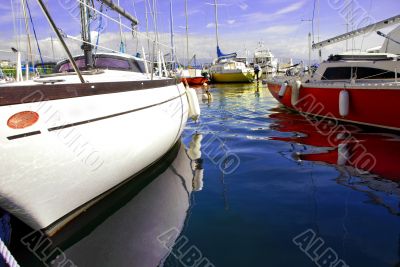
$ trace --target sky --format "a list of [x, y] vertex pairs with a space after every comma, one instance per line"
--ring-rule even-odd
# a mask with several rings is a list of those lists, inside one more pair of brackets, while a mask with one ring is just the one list
[[[314, 32], [312, 39], [316, 42], [346, 32], [348, 16], [352, 18], [349, 28], [356, 28], [400, 14], [400, 0], [247, 0], [218, 0], [219, 44], [224, 53], [238, 52], [241, 56], [252, 55], [259, 42], [263, 42], [265, 46], [271, 50], [274, 55], [282, 60], [308, 58], [308, 32]], [[197, 58], [210, 62], [216, 55], [214, 0], [187, 0], [188, 8], [189, 48], [189, 58], [196, 54]], [[25, 28], [19, 0], [0, 0], [0, 59], [9, 57], [10, 46], [17, 46], [16, 40], [19, 35], [21, 50], [27, 50]], [[80, 32], [78, 0], [44, 0], [57, 25], [65, 34], [79, 38]], [[36, 32], [43, 55], [47, 58], [61, 58], [66, 57], [35, 0], [28, 1]], [[123, 28], [128, 52], [134, 53], [143, 46], [147, 54], [146, 25], [145, 0], [120, 0], [120, 5], [139, 19], [140, 38], [135, 39], [128, 28]], [[187, 59], [185, 27], [185, 0], [172, 0], [175, 40], [178, 59], [183, 62]], [[157, 0], [157, 26], [160, 42], [170, 46], [170, 0]], [[99, 44], [117, 50], [121, 39], [118, 24], [104, 17]], [[373, 33], [348, 42], [348, 47], [362, 50], [381, 45], [384, 39]], [[324, 48], [322, 57], [346, 50], [346, 42]], [[148, 25], [151, 37], [154, 30], [153, 17], [148, 6]], [[79, 42], [72, 40], [67, 41], [73, 53], [79, 53]], [[118, 20], [118, 15], [110, 10], [105, 10], [105, 15]], [[99, 16], [92, 24], [92, 31], [96, 31], [99, 25]], [[170, 48], [162, 46], [165, 54], [169, 53]], [[348, 2], [352, 2], [352, 9], [346, 8]], [[33, 44], [34, 53], [38, 54], [37, 46]], [[317, 58], [317, 52], [312, 53], [313, 60]], [[382, 30], [387, 33], [394, 27]], [[123, 19], [124, 24], [129, 25], [129, 22]], [[348, 10], [353, 10], [353, 14], [348, 14]], [[93, 33], [94, 43], [97, 34]], [[13, 20], [13, 11], [17, 19]], [[50, 37], [54, 39], [52, 47]], [[98, 1], [94, 0], [98, 9]], [[310, 22], [314, 16], [314, 23]]]

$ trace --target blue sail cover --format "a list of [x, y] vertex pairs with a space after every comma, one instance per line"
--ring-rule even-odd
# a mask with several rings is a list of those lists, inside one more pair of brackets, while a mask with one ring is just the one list
[[222, 53], [222, 52], [219, 47], [218, 45], [217, 47], [217, 55], [219, 59], [224, 59], [233, 58], [237, 57], [237, 53], [236, 52], [234, 53], [226, 54]]

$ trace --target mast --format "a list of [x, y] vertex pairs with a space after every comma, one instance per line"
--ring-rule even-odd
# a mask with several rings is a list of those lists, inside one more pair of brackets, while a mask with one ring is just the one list
[[219, 39], [218, 35], [219, 37], [218, 24], [218, 17], [217, 4], [217, 0], [214, 0], [215, 10], [215, 17], [216, 33], [216, 37], [217, 47], [219, 47]]
[[93, 57], [92, 52], [93, 46], [91, 45], [90, 26], [89, 19], [89, 15], [88, 0], [83, 0], [80, 4], [81, 26], [81, 34], [83, 43], [82, 44], [81, 48], [84, 52], [85, 60], [85, 64], [87, 68], [93, 68]]
[[332, 44], [344, 41], [349, 39], [354, 38], [360, 35], [366, 34], [373, 31], [377, 31], [379, 30], [400, 22], [400, 15], [396, 15], [396, 16], [381, 21], [361, 28], [326, 40], [313, 45], [313, 49], [319, 49]]
[[[125, 53], [126, 52], [124, 39], [122, 27], [121, 15], [120, 13], [118, 14], [119, 22], [120, 38], [121, 39], [120, 43], [120, 47], [119, 51], [122, 53]], [[118, 0], [118, 6], [120, 3], [120, 1]]]
[[174, 35], [173, 24], [174, 26], [173, 15], [173, 5], [172, 0], [170, 0], [170, 25], [171, 43], [171, 64], [175, 59], [175, 48]]
[[26, 4], [27, 4], [25, 0], [22, 0], [21, 3], [23, 14], [24, 16], [25, 28], [27, 36], [27, 48], [26, 67], [26, 80], [30, 79], [29, 78], [29, 61], [31, 61], [33, 65], [34, 64], [33, 59], [33, 54], [31, 44], [31, 40], [29, 28], [29, 24], [27, 15]]
[[149, 29], [148, 12], [148, 0], [145, 0], [144, 4], [145, 6], [145, 12], [146, 28], [147, 43], [148, 49], [148, 53], [150, 56], [150, 44]]
[[188, 24], [188, 7], [187, 0], [185, 0], [185, 9], [186, 25], [186, 52], [187, 56], [186, 60], [187, 64], [187, 67], [189, 67], [189, 41]]

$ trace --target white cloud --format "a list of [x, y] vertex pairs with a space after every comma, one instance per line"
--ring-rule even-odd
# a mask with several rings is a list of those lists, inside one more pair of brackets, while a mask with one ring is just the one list
[[267, 33], [274, 34], [278, 34], [283, 35], [295, 32], [299, 27], [298, 25], [282, 25], [278, 26], [271, 26], [263, 30], [262, 31], [262, 32]]
[[215, 23], [208, 23], [206, 26], [206, 28], [215, 28]]
[[248, 8], [248, 4], [244, 2], [240, 2], [239, 5], [240, 9], [243, 10], [247, 10]]
[[303, 7], [305, 3], [303, 0], [302, 2], [298, 2], [290, 5], [286, 7], [281, 9], [274, 13], [274, 15], [282, 15], [286, 14], [291, 13], [298, 10], [302, 7]]
[[237, 20], [229, 20], [226, 22], [230, 25], [234, 24], [236, 21]]

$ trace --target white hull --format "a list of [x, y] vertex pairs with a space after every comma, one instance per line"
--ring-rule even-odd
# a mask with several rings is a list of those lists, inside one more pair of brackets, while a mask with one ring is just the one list
[[[187, 120], [188, 112], [188, 103], [184, 88], [181, 84], [153, 89], [141, 90], [23, 104], [0, 107], [0, 142], [1, 146], [0, 157], [2, 164], [0, 171], [0, 206], [7, 210], [35, 229], [42, 229], [117, 185], [147, 167], [167, 152], [178, 140]], [[7, 121], [10, 116], [21, 111], [36, 111], [40, 117], [38, 123], [26, 129], [18, 130], [7, 128]], [[40, 130], [40, 134], [9, 140], [8, 137]], [[61, 128], [66, 125], [70, 127]]]

